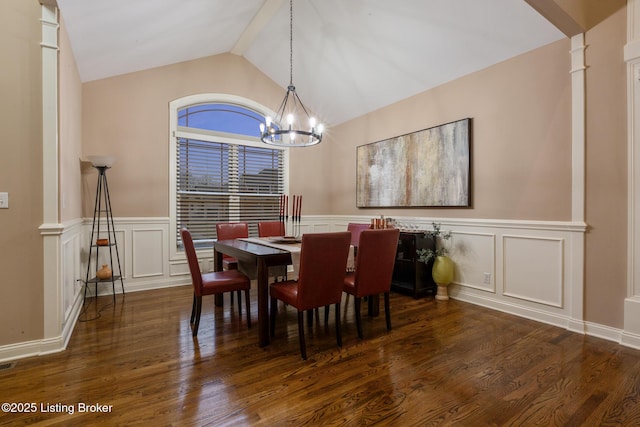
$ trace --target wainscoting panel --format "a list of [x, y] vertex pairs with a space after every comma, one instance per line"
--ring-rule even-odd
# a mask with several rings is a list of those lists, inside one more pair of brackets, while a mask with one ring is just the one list
[[561, 239], [503, 235], [503, 256], [504, 276], [503, 295], [561, 308], [563, 307], [563, 265], [564, 261], [563, 240]]
[[82, 253], [83, 242], [82, 225], [79, 221], [64, 227], [60, 240], [61, 250], [61, 286], [63, 322], [64, 325], [70, 322], [75, 322], [77, 315], [76, 309], [79, 303], [79, 299], [84, 289], [83, 284], [84, 277]]
[[142, 278], [156, 276], [163, 276], [164, 272], [164, 255], [163, 251], [164, 247], [164, 230], [160, 228], [154, 229], [136, 229], [132, 230], [132, 239], [133, 267], [132, 278]]
[[496, 234], [488, 233], [462, 232], [452, 232], [452, 236], [449, 243], [450, 251], [450, 257], [456, 260], [456, 271], [454, 281], [458, 284], [468, 287], [494, 293], [496, 292], [495, 280], [496, 276], [496, 262], [495, 258], [496, 252]]
[[[319, 233], [323, 233], [335, 231], [339, 231], [338, 230], [334, 230], [331, 223], [327, 222], [317, 222], [319, 223], [315, 223], [307, 225], [306, 228], [308, 232]], [[346, 227], [342, 230], [342, 231], [346, 230]]]
[[[114, 222], [118, 246], [118, 250], [124, 283], [125, 293], [163, 287], [181, 285], [190, 283], [186, 260], [177, 263], [169, 260], [169, 218], [114, 218]], [[84, 224], [86, 240], [84, 250], [88, 254], [88, 242], [91, 232], [91, 219], [85, 219]], [[101, 249], [99, 263], [109, 263], [109, 250]], [[111, 286], [102, 286], [99, 290], [99, 294], [111, 294]], [[116, 254], [113, 250], [113, 263], [116, 264]], [[179, 264], [185, 263], [186, 270]], [[179, 271], [175, 271], [177, 266]]]

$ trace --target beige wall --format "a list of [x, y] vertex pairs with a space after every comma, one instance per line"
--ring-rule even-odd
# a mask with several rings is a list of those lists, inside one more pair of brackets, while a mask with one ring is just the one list
[[[243, 58], [232, 54], [224, 54], [87, 83], [83, 84], [83, 155], [108, 154], [117, 156], [117, 162], [107, 174], [114, 217], [165, 217], [169, 216], [168, 133], [168, 103], [174, 99], [198, 93], [225, 93], [249, 98], [264, 105], [271, 106], [274, 99], [280, 99], [284, 94], [283, 90]], [[87, 167], [83, 176], [84, 215], [89, 216], [92, 212], [94, 200], [96, 177], [95, 171]]]
[[60, 160], [59, 169], [59, 200], [60, 222], [64, 223], [82, 218], [81, 187], [81, 165], [80, 160], [82, 153], [81, 125], [82, 121], [82, 86], [77, 68], [63, 20], [60, 18], [59, 45], [59, 155]]
[[[569, 42], [564, 40], [401, 102], [392, 106], [329, 130], [325, 141], [317, 147], [292, 150], [291, 193], [305, 195], [305, 214], [373, 214], [456, 216], [484, 218], [558, 220], [570, 220], [570, 141], [570, 107]], [[199, 92], [221, 92], [248, 97], [268, 106], [284, 92], [242, 58], [227, 54], [88, 83], [83, 89], [83, 154], [115, 154], [118, 158], [117, 165], [108, 174], [115, 216], [168, 216], [168, 124], [167, 105], [172, 99]], [[356, 210], [355, 205], [355, 146], [459, 119], [473, 117], [473, 208], [461, 210]], [[94, 175], [85, 175], [85, 216], [91, 212]]]
[[42, 120], [41, 47], [40, 7], [37, 0], [2, 0], [0, 4], [0, 97], [0, 117], [4, 140], [0, 144], [0, 191], [9, 193], [10, 208], [0, 210], [0, 317], [0, 345], [39, 339], [43, 337], [43, 245], [39, 230], [42, 220]]
[[623, 56], [623, 48], [626, 41], [626, 10], [622, 9], [587, 33], [586, 38], [587, 72], [586, 76], [587, 98], [587, 148], [586, 155], [587, 169], [586, 220], [590, 228], [586, 236], [585, 315], [588, 321], [618, 328], [623, 328], [624, 300], [626, 295], [627, 189], [627, 141], [626, 66]]
[[[429, 216], [434, 217], [460, 217], [541, 220], [571, 220], [571, 94], [569, 41], [565, 39], [446, 84], [355, 120], [331, 130], [329, 143], [323, 146], [330, 183], [332, 213], [340, 214]], [[356, 177], [355, 172], [357, 146], [453, 121], [467, 117], [472, 117], [472, 207], [468, 209], [357, 209], [355, 198]]]

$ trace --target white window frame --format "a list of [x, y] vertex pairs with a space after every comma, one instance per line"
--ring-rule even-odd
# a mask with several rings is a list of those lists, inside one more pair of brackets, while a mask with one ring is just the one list
[[[178, 111], [186, 107], [198, 104], [214, 103], [233, 104], [255, 111], [265, 116], [275, 117], [275, 112], [256, 102], [246, 98], [229, 94], [215, 93], [204, 93], [183, 97], [169, 102], [169, 228], [170, 261], [185, 259], [184, 251], [178, 251], [176, 234], [177, 220], [177, 174], [176, 151], [179, 138], [187, 138], [265, 148], [265, 144], [257, 137], [253, 139], [247, 136], [205, 130], [199, 131], [178, 129]], [[284, 162], [284, 191], [288, 194], [289, 184], [289, 151], [282, 147]], [[206, 251], [198, 251], [204, 256], [213, 256], [213, 249]], [[268, 147], [275, 149], [281, 149], [277, 147]]]

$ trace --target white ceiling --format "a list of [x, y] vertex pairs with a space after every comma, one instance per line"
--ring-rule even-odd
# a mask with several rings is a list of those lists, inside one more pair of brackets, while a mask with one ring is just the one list
[[[522, 0], [294, 0], [293, 81], [302, 100], [327, 126], [335, 125], [441, 84], [565, 37], [562, 33]], [[81, 78], [83, 82], [227, 52], [241, 55], [284, 88], [289, 84], [289, 1], [280, 0], [57, 0], [70, 40]], [[271, 107], [275, 110], [281, 99], [276, 99]]]

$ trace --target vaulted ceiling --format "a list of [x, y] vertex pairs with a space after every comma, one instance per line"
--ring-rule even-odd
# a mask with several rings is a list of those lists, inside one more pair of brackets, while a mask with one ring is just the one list
[[[452, 80], [565, 37], [563, 33], [524, 0], [294, 0], [293, 5], [293, 81], [304, 103], [328, 125], [335, 125]], [[289, 82], [289, 2], [285, 0], [57, 0], [71, 43], [82, 81], [89, 81], [227, 52], [242, 56], [285, 89]]]

